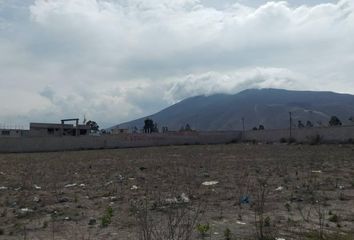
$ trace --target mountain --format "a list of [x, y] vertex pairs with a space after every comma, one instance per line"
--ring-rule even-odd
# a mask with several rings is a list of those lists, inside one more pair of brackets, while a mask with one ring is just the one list
[[[294, 126], [301, 120], [305, 125], [308, 120], [316, 126], [327, 125], [331, 116], [336, 116], [341, 120], [343, 124], [350, 124], [349, 118], [354, 115], [354, 95], [344, 94], [340, 94], [332, 92], [298, 91], [293, 91], [277, 89], [249, 89], [233, 95], [223, 94], [219, 94], [208, 96], [199, 96], [188, 98], [161, 111], [148, 117], [157, 122], [159, 127], [168, 126], [169, 130], [177, 130], [188, 123], [193, 129], [200, 130], [242, 130], [242, 118], [244, 118], [245, 129], [250, 129], [261, 124], [267, 129], [285, 128], [289, 126], [289, 112], [292, 112]], [[136, 120], [120, 124], [113, 127], [126, 128], [131, 128], [135, 126], [141, 129], [144, 124], [145, 117]]]

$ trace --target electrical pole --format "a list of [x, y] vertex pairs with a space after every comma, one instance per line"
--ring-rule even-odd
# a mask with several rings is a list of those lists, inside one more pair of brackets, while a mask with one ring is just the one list
[[290, 138], [292, 138], [292, 114], [293, 113], [289, 112], [289, 120], [290, 124], [289, 128]]

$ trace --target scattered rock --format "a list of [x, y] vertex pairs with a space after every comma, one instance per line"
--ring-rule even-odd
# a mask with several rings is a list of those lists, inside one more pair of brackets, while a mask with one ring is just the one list
[[280, 186], [274, 190], [277, 191], [281, 191], [285, 188], [281, 186]]
[[184, 193], [182, 193], [180, 197], [181, 201], [184, 203], [189, 203], [190, 201], [189, 197]]
[[207, 186], [211, 186], [215, 185], [219, 183], [218, 181], [205, 181], [207, 182], [203, 182], [202, 185]]
[[40, 190], [43, 189], [39, 186], [35, 184], [34, 183], [34, 187], [36, 190]]
[[69, 199], [65, 197], [61, 198], [59, 198], [58, 202], [61, 203], [69, 202]]
[[70, 221], [72, 219], [69, 217], [65, 217], [64, 220], [66, 221]]
[[135, 185], [134, 184], [131, 188], [131, 190], [137, 190], [139, 188]]
[[7, 190], [8, 188], [9, 187], [1, 186], [0, 185], [0, 190]]
[[90, 218], [88, 225], [92, 225], [91, 226], [96, 224], [97, 223], [96, 219], [92, 218]]
[[40, 198], [37, 196], [36, 195], [33, 199], [33, 202], [37, 202], [36, 203], [40, 202]]
[[320, 170], [312, 170], [312, 173], [322, 173], [322, 171]]
[[87, 186], [85, 185], [87, 184], [83, 184], [83, 183], [78, 186], [83, 187]]

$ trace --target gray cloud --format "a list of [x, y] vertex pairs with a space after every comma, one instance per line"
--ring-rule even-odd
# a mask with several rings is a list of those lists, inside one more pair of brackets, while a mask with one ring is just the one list
[[354, 88], [351, 83], [354, 72], [354, 48], [352, 41], [354, 34], [354, 4], [351, 0], [331, 1], [242, 1], [224, 0], [220, 1], [198, 0], [60, 0], [10, 1], [0, 0], [0, 100], [8, 104], [0, 107], [0, 121], [55, 121], [61, 118], [86, 115], [106, 126], [155, 112], [169, 104], [194, 95], [225, 92], [232, 93], [251, 87], [275, 87], [295, 89], [329, 90], [354, 93]]

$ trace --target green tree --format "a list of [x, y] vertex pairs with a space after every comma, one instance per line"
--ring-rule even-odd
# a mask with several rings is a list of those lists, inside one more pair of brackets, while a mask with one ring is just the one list
[[144, 120], [144, 133], [150, 133], [154, 132], [154, 129], [155, 125], [152, 119], [150, 119], [148, 118]]
[[329, 122], [329, 126], [341, 126], [342, 124], [342, 123], [338, 117], [336, 116], [332, 116]]
[[311, 121], [307, 121], [306, 123], [306, 127], [309, 128], [313, 127], [313, 123]]
[[99, 125], [94, 121], [90, 120], [86, 122], [86, 126], [89, 126], [92, 132], [93, 131], [97, 131], [95, 132], [99, 131]]

